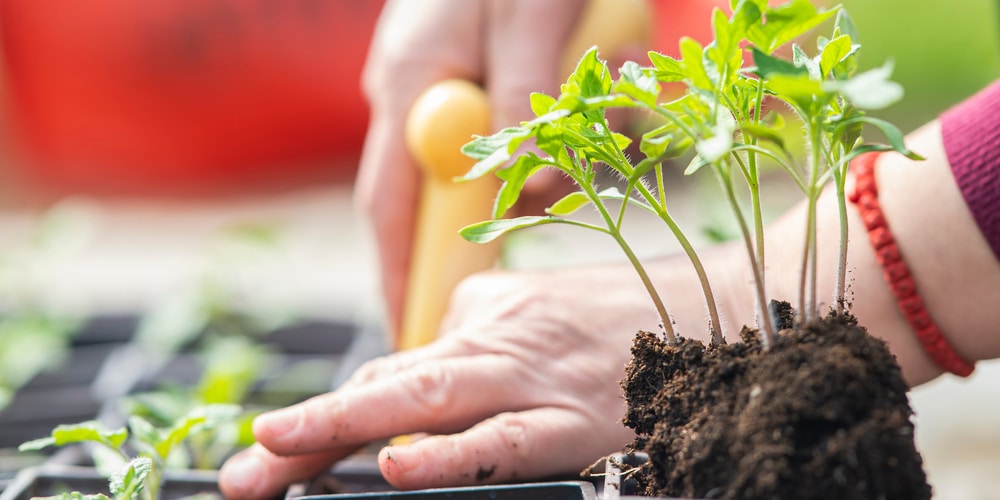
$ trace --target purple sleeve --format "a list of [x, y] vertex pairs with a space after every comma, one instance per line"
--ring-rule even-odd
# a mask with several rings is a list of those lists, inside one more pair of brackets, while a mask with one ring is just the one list
[[977, 94], [943, 113], [940, 118], [943, 146], [957, 183], [973, 217], [996, 257], [1000, 260], [1000, 80], [997, 80]]

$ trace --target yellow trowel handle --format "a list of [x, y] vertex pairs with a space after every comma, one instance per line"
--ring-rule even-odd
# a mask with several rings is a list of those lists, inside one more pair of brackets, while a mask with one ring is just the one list
[[410, 268], [398, 348], [407, 349], [426, 344], [435, 338], [452, 291], [459, 281], [470, 274], [493, 267], [499, 252], [499, 241], [481, 246], [464, 240], [458, 230], [468, 225], [492, 218], [492, 202], [499, 187], [497, 179], [492, 175], [457, 184], [453, 179], [466, 173], [475, 162], [461, 153], [460, 148], [475, 135], [487, 135], [490, 131], [490, 112], [487, 96], [481, 88], [465, 80], [446, 80], [435, 84], [419, 96], [410, 112], [406, 126], [406, 141], [423, 174]]
[[[492, 175], [456, 184], [452, 178], [466, 174], [474, 162], [459, 151], [475, 135], [490, 134], [490, 110], [487, 96], [477, 85], [461, 80], [446, 80], [433, 85], [419, 96], [409, 114], [406, 126], [406, 141], [411, 153], [424, 171], [412, 250], [411, 268], [406, 293], [398, 349], [408, 349], [428, 343], [435, 338], [453, 289], [466, 276], [492, 267], [500, 252], [499, 240], [483, 246], [467, 242], [457, 233], [462, 227], [492, 218], [492, 205], [500, 184]], [[648, 40], [650, 15], [646, 0], [591, 0], [567, 46], [562, 69], [564, 76], [569, 74], [579, 57], [595, 43], [603, 53], [610, 54], [629, 43], [640, 43]]]

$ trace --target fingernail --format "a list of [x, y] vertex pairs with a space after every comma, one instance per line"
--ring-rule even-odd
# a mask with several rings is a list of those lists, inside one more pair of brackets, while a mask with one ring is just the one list
[[382, 451], [384, 456], [381, 458], [385, 465], [394, 465], [400, 474], [405, 474], [412, 471], [419, 466], [420, 460], [418, 456], [420, 453], [407, 446], [386, 446]]
[[223, 482], [227, 491], [227, 496], [243, 498], [253, 497], [256, 489], [264, 472], [261, 461], [255, 455], [250, 454], [241, 456], [238, 455], [225, 463], [222, 472], [224, 478]]
[[302, 413], [296, 408], [286, 408], [262, 414], [257, 417], [254, 422], [255, 435], [258, 431], [263, 431], [276, 437], [286, 434], [294, 430], [298, 427]]

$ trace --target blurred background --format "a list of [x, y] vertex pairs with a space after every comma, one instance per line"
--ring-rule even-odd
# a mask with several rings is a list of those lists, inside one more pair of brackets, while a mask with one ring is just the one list
[[[381, 0], [181, 0], [141, 2], [122, 0], [0, 0], [0, 309], [78, 318], [120, 314], [142, 315], [195, 290], [210, 275], [239, 287], [239, 306], [363, 326], [377, 335], [380, 314], [372, 241], [349, 199], [368, 117], [358, 80]], [[910, 131], [1000, 76], [1000, 17], [995, 0], [927, 0], [917, 3], [898, 0], [848, 0], [844, 2], [862, 35], [864, 68], [895, 61], [895, 78], [907, 89], [904, 102], [877, 114]], [[1000, 498], [1000, 438], [1000, 368], [985, 362], [969, 381], [946, 377], [913, 391], [920, 445], [939, 498]], [[707, 39], [708, 11], [722, 0], [682, 2], [658, 0], [654, 49], [673, 54], [679, 34]], [[515, 238], [508, 262], [559, 265], [614, 257], [615, 249], [572, 255], [578, 234], [557, 232]], [[678, 211], [694, 225], [712, 225], [711, 211]], [[644, 254], [662, 253], [667, 242], [645, 241]], [[565, 250], [557, 263], [546, 257], [553, 247]], [[248, 240], [255, 254], [245, 260]]]

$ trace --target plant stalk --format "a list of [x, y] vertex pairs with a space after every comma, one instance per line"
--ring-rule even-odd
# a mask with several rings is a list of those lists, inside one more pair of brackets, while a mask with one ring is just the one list
[[820, 166], [821, 148], [819, 133], [819, 125], [811, 118], [809, 125], [810, 156], [809, 161], [809, 179], [807, 198], [808, 203], [805, 242], [802, 265], [802, 274], [800, 282], [800, 323], [804, 325], [808, 321], [815, 318], [818, 313], [816, 302], [817, 246], [817, 229], [816, 225], [817, 211], [817, 203], [820, 192], [818, 184]]
[[[654, 195], [641, 183], [637, 183], [636, 189], [652, 206], [656, 207], [660, 219], [664, 221], [688, 257], [695, 271], [700, 283], [709, 314], [711, 342], [716, 345], [725, 345], [726, 341], [722, 333], [721, 324], [719, 317], [717, 305], [711, 285], [704, 267], [693, 246], [682, 230], [667, 210], [665, 203], [659, 203]], [[662, 167], [656, 167], [659, 189], [663, 190], [662, 175]], [[664, 201], [661, 190], [661, 202]]]
[[673, 327], [670, 315], [667, 311], [663, 302], [644, 267], [618, 229], [613, 218], [590, 183], [586, 182], [574, 175], [574, 182], [581, 186], [584, 191], [598, 210], [608, 227], [608, 232], [616, 241], [639, 276], [660, 317], [664, 332], [669, 342], [673, 344], [678, 343], [678, 339]]
[[767, 305], [766, 294], [763, 284], [762, 273], [755, 260], [755, 252], [753, 246], [753, 239], [737, 200], [731, 180], [721, 162], [713, 165], [713, 170], [721, 184], [724, 192], [740, 228], [745, 246], [751, 265], [754, 277], [755, 291], [761, 334], [762, 346], [765, 351], [770, 349], [775, 341], [774, 327], [769, 313], [766, 309]]
[[838, 168], [834, 171], [836, 187], [839, 218], [839, 245], [835, 293], [834, 300], [836, 310], [838, 314], [844, 314], [847, 308], [846, 297], [846, 284], [847, 254], [849, 233], [845, 189], [845, 180], [846, 174]]

